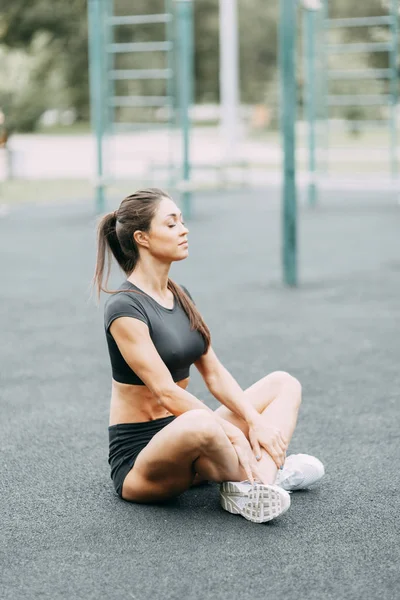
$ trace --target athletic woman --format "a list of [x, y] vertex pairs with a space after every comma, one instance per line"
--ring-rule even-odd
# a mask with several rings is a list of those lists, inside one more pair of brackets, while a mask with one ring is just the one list
[[[97, 259], [94, 281], [98, 294], [102, 291], [110, 294], [105, 304], [105, 329], [112, 369], [112, 386], [109, 431], [109, 463], [116, 492], [123, 500], [140, 503], [156, 503], [178, 495], [193, 486], [206, 481], [219, 482], [222, 508], [256, 522], [267, 521], [285, 512], [291, 506], [288, 491], [305, 487], [321, 478], [324, 468], [318, 459], [303, 454], [286, 458], [286, 451], [294, 430], [301, 401], [301, 384], [287, 372], [275, 372], [266, 376], [244, 391], [218, 359], [211, 346], [210, 333], [188, 290], [169, 279], [170, 265], [188, 257], [188, 230], [176, 203], [162, 190], [152, 188], [139, 191], [125, 198], [115, 212], [105, 215], [99, 223]], [[223, 406], [213, 411], [188, 391], [189, 373], [192, 363], [198, 369], [208, 389]], [[106, 289], [113, 255], [126, 277], [117, 290]], [[106, 253], [108, 266], [104, 284]]]

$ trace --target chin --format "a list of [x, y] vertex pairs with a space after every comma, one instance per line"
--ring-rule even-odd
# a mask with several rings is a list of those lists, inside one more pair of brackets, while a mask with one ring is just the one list
[[174, 258], [174, 261], [180, 261], [184, 260], [188, 257], [189, 253], [188, 249], [185, 249], [184, 253], [182, 253]]

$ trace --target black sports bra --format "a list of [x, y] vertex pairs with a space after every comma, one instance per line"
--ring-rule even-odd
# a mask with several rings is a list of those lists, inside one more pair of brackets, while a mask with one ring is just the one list
[[[190, 367], [205, 351], [205, 342], [203, 336], [196, 330], [191, 330], [189, 319], [178, 300], [174, 298], [174, 305], [172, 309], [168, 309], [160, 305], [157, 301], [130, 282], [126, 280], [119, 288], [118, 292], [110, 296], [105, 303], [104, 314], [104, 323], [112, 370], [113, 379], [118, 382], [135, 385], [145, 385], [125, 361], [116, 343], [109, 330], [111, 323], [118, 317], [126, 316], [138, 319], [148, 326], [151, 338], [160, 356], [169, 370], [174, 381], [179, 381], [188, 377], [190, 373]], [[180, 286], [190, 298], [190, 294], [184, 286]]]

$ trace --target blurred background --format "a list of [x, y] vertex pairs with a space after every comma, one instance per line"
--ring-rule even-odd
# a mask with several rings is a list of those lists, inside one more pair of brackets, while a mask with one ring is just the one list
[[[129, 186], [153, 184], [174, 186], [179, 179], [182, 166], [182, 115], [179, 109], [180, 64], [178, 4], [175, 0], [99, 1], [103, 26], [101, 39], [92, 41], [92, 57], [89, 62], [88, 4], [85, 0], [53, 3], [48, 0], [3, 0], [0, 21], [0, 202], [9, 204], [33, 198], [40, 201], [92, 198], [97, 175], [96, 148], [91, 132], [89, 63], [94, 73], [97, 60], [103, 60], [105, 111], [101, 118], [104, 149], [103, 174], [110, 193], [118, 198]], [[315, 125], [316, 167], [322, 186], [330, 180], [364, 183], [367, 176], [382, 184], [397, 174], [397, 141], [395, 131], [400, 119], [397, 100], [399, 83], [398, 31], [395, 17], [399, 3], [393, 0], [365, 0], [358, 4], [345, 0], [325, 0], [313, 26], [313, 47], [307, 47], [307, 24], [300, 12], [297, 28], [297, 162], [300, 186], [310, 174], [309, 137], [310, 114], [306, 96], [314, 98], [312, 119]], [[257, 185], [280, 183], [282, 158], [279, 130], [279, 75], [278, 46], [279, 2], [249, 0], [237, 2], [237, 39], [228, 40], [234, 29], [221, 18], [220, 0], [195, 0], [189, 34], [193, 57], [190, 87], [190, 161], [192, 185], [198, 188]], [[233, 54], [225, 65], [236, 70], [232, 89], [237, 88], [227, 132], [221, 96], [224, 75], [220, 68], [220, 51], [223, 34]], [[167, 15], [168, 19], [146, 19], [146, 15]], [[100, 36], [95, 27], [91, 38]], [[134, 44], [125, 50], [120, 44]]]
[[[398, 455], [400, 323], [399, 148], [399, 0], [236, 0], [210, 0], [0, 0], [0, 368], [0, 513], [2, 517], [1, 599], [102, 600], [123, 598], [175, 600], [253, 600], [269, 596], [291, 600], [393, 600], [399, 596], [396, 520], [399, 514]], [[123, 503], [114, 495], [107, 460], [111, 373], [104, 334], [103, 313], [89, 293], [96, 257], [96, 223], [99, 213], [115, 209], [126, 195], [148, 184], [166, 188], [187, 211], [193, 205], [189, 228], [190, 258], [172, 265], [172, 279], [188, 288], [212, 333], [213, 349], [244, 390], [275, 369], [290, 372], [303, 383], [304, 400], [290, 452], [315, 454], [327, 467], [321, 487], [294, 494], [290, 512], [264, 529], [228, 514], [219, 507], [217, 485], [190, 490], [164, 508]], [[193, 368], [189, 390], [213, 409], [219, 404]], [[110, 290], [127, 275], [111, 272]], [[282, 262], [288, 275], [282, 286]]]

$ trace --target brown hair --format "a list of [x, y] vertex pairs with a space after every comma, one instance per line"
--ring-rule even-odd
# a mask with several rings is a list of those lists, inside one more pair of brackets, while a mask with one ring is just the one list
[[[134, 238], [134, 232], [138, 230], [148, 232], [160, 202], [164, 198], [171, 198], [167, 193], [157, 188], [148, 188], [127, 196], [121, 203], [117, 211], [105, 215], [98, 224], [97, 237], [97, 257], [93, 283], [99, 299], [101, 291], [111, 294], [118, 293], [118, 290], [110, 290], [103, 286], [106, 257], [108, 262], [105, 280], [106, 287], [110, 274], [113, 256], [124, 273], [128, 276], [133, 272], [140, 257], [138, 248]], [[211, 339], [210, 332], [193, 302], [180, 286], [168, 278], [168, 287], [179, 302], [190, 320], [191, 329], [199, 331], [204, 339], [207, 352]], [[135, 293], [141, 293], [135, 290], [123, 290]]]

